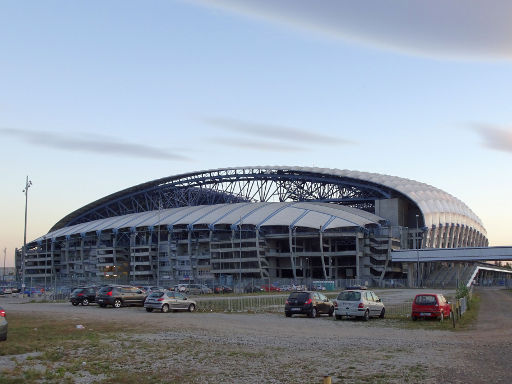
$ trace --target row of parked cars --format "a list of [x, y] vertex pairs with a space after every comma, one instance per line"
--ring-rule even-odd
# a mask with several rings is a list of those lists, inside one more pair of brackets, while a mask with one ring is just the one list
[[[381, 299], [374, 292], [363, 287], [352, 287], [340, 292], [334, 300], [331, 300], [321, 293], [316, 291], [297, 291], [290, 293], [285, 303], [285, 317], [291, 317], [295, 314], [303, 314], [313, 318], [320, 314], [326, 314], [338, 320], [345, 318], [360, 318], [367, 322], [371, 317], [384, 318], [386, 311], [385, 306]], [[412, 320], [416, 320], [420, 318], [443, 319], [451, 316], [451, 305], [442, 294], [426, 293], [415, 295], [412, 305], [411, 316]]]
[[92, 303], [96, 303], [103, 308], [110, 306], [114, 308], [119, 308], [123, 306], [144, 306], [149, 313], [156, 309], [165, 312], [182, 310], [195, 311], [197, 305], [196, 301], [190, 299], [182, 292], [156, 288], [147, 291], [139, 287], [124, 285], [107, 285], [97, 289], [94, 287], [83, 287], [73, 290], [70, 297], [70, 301], [74, 306], [81, 305], [86, 306]]

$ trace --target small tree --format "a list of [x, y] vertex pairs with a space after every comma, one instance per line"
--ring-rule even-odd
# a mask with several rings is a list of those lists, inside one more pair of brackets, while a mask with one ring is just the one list
[[460, 299], [464, 297], [469, 296], [469, 291], [468, 287], [464, 284], [460, 284], [456, 291], [456, 299]]

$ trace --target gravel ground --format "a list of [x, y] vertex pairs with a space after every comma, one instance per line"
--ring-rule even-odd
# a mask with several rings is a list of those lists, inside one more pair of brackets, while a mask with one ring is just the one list
[[[327, 317], [312, 319], [304, 317], [285, 318], [282, 314], [168, 313], [147, 313], [141, 308], [104, 309], [96, 306], [74, 307], [67, 303], [36, 303], [20, 304], [17, 299], [1, 300], [0, 304], [9, 312], [29, 312], [44, 316], [72, 319], [77, 325], [91, 321], [114, 321], [119, 324], [143, 325], [146, 331], [135, 334], [119, 334], [119, 342], [105, 341], [112, 355], [125, 356], [131, 345], [145, 348], [143, 359], [134, 358], [130, 361], [131, 369], [148, 369], [147, 359], [152, 361], [151, 369], [169, 370], [175, 377], [182, 377], [178, 382], [225, 383], [320, 383], [324, 375], [331, 375], [333, 383], [357, 383], [362, 382], [398, 383], [407, 382], [436, 383], [441, 381], [453, 383], [512, 382], [508, 367], [512, 351], [512, 295], [509, 291], [480, 289], [481, 311], [474, 328], [463, 332], [439, 331], [403, 328], [403, 322], [388, 319], [371, 321], [367, 323], [359, 321], [335, 321]], [[75, 382], [84, 382], [77, 377]]]

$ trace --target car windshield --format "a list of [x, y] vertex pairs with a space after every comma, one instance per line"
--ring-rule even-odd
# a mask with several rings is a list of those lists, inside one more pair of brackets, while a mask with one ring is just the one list
[[359, 301], [361, 298], [361, 294], [360, 292], [352, 291], [344, 291], [339, 294], [337, 298], [338, 300], [347, 301]]
[[299, 292], [294, 292], [289, 294], [289, 299], [306, 300], [309, 298], [309, 293]]
[[163, 296], [163, 292], [157, 291], [159, 292], [154, 292], [150, 294], [150, 297], [154, 298], [158, 298], [162, 296]]
[[73, 294], [77, 294], [82, 292], [85, 290], [82, 288], [77, 288], [79, 289], [74, 289], [72, 293]]
[[435, 296], [429, 295], [422, 295], [416, 297], [415, 303], [419, 305], [433, 305], [437, 304], [437, 301]]
[[112, 289], [112, 287], [104, 287], [98, 292], [101, 294], [107, 293], [111, 291]]

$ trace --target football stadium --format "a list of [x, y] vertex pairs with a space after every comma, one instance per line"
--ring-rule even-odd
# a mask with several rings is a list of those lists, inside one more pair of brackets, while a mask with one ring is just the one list
[[[271, 166], [254, 166], [207, 170], [166, 177], [137, 185], [102, 198], [72, 212], [57, 222], [46, 234], [28, 242], [26, 248], [16, 250], [16, 271], [24, 283], [35, 285], [52, 281], [59, 284], [100, 284], [110, 282], [167, 286], [182, 283], [224, 284], [241, 287], [249, 282], [263, 284], [275, 281], [302, 284], [313, 281], [360, 282], [370, 285], [406, 281], [413, 270], [404, 263], [392, 262], [390, 255], [394, 250], [435, 248], [486, 247], [488, 243], [483, 223], [468, 206], [450, 194], [432, 186], [413, 180], [381, 174], [322, 168]], [[434, 266], [427, 266], [420, 271], [426, 277]]]

